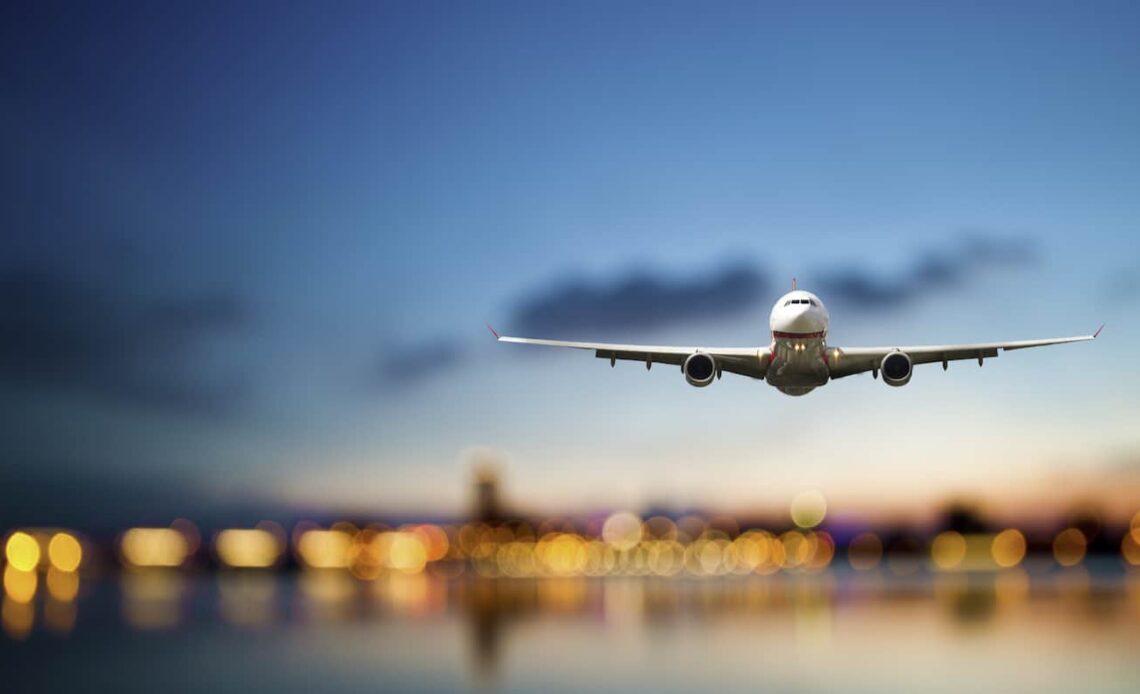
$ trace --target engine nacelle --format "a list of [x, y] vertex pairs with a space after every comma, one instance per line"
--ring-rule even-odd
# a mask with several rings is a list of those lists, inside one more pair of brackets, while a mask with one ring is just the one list
[[908, 354], [900, 351], [895, 351], [885, 355], [879, 367], [883, 377], [883, 381], [889, 385], [897, 387], [907, 384], [911, 379], [913, 371], [913, 363]]
[[686, 381], [691, 385], [697, 387], [705, 387], [712, 383], [717, 375], [717, 366], [714, 358], [708, 354], [697, 352], [687, 357], [684, 362], [682, 368]]

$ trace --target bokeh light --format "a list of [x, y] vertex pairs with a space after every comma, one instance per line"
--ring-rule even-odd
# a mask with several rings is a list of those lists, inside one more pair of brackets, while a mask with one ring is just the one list
[[269, 531], [258, 528], [250, 529], [227, 529], [219, 532], [215, 541], [215, 550], [220, 561], [229, 567], [238, 568], [265, 568], [274, 566], [280, 557], [282, 550], [279, 538]]
[[297, 541], [296, 548], [300, 560], [306, 565], [312, 568], [347, 568], [350, 562], [349, 551], [352, 545], [353, 536], [346, 531], [338, 528], [327, 530], [308, 530], [303, 532]]
[[628, 512], [618, 512], [609, 516], [603, 525], [602, 534], [603, 539], [618, 550], [624, 551], [633, 548], [640, 540], [642, 536], [642, 526], [640, 518], [635, 514]]
[[59, 532], [53, 535], [48, 545], [48, 557], [52, 566], [60, 571], [67, 572], [73, 572], [77, 570], [82, 562], [83, 552], [80, 542], [72, 535], [66, 532]]
[[1002, 531], [995, 536], [991, 545], [991, 554], [994, 562], [1001, 568], [1008, 568], [1016, 566], [1024, 559], [1027, 548], [1026, 539], [1020, 531], [1011, 528]]
[[120, 552], [123, 558], [129, 565], [140, 568], [149, 567], [177, 567], [183, 565], [190, 553], [190, 545], [183, 533], [171, 528], [138, 527], [126, 530], [120, 541]]
[[428, 560], [428, 552], [420, 535], [414, 532], [401, 531], [382, 534], [379, 539], [381, 547], [381, 555], [387, 568], [406, 574], [417, 574], [422, 572]]
[[960, 533], [953, 531], [946, 531], [936, 536], [931, 545], [931, 558], [936, 567], [942, 570], [956, 569], [965, 559], [967, 551], [967, 541]]
[[1121, 554], [1125, 561], [1132, 566], [1140, 566], [1140, 544], [1133, 533], [1128, 533], [1124, 535], [1121, 544]]
[[809, 490], [796, 495], [792, 502], [790, 510], [792, 520], [799, 528], [814, 528], [822, 522], [826, 515], [827, 505], [824, 496], [816, 490]]
[[1079, 564], [1084, 558], [1087, 547], [1087, 540], [1081, 531], [1075, 528], [1067, 528], [1056, 535], [1053, 542], [1053, 552], [1055, 560], [1063, 566], [1070, 567]]
[[38, 565], [41, 558], [41, 549], [37, 540], [30, 534], [20, 531], [16, 531], [9, 536], [5, 548], [5, 554], [9, 565], [21, 571], [33, 571]]

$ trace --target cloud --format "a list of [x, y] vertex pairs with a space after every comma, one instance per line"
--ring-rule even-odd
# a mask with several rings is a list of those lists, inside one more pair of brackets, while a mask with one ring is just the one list
[[1105, 285], [1105, 294], [1114, 300], [1129, 304], [1135, 302], [1140, 296], [1140, 262], [1128, 267], [1120, 268], [1110, 274]]
[[383, 385], [399, 388], [412, 386], [437, 373], [456, 367], [465, 361], [468, 355], [462, 343], [454, 339], [443, 338], [409, 345], [395, 346], [383, 349], [378, 362], [378, 374]]
[[896, 275], [877, 273], [856, 264], [820, 273], [814, 286], [829, 304], [840, 305], [850, 310], [884, 310], [898, 308], [938, 291], [959, 287], [970, 277], [982, 271], [1030, 266], [1037, 261], [1039, 254], [1036, 245], [1029, 240], [969, 235], [947, 250], [929, 251], [918, 256], [902, 271]]
[[196, 293], [153, 299], [140, 289], [124, 291], [103, 281], [84, 280], [58, 271], [29, 267], [18, 267], [0, 271], [0, 380], [27, 387], [73, 390], [120, 403], [172, 410], [202, 412], [227, 407], [239, 393], [241, 386], [235, 379], [220, 377], [203, 366], [203, 353], [214, 339], [244, 330], [251, 324], [251, 312], [244, 298], [230, 292]]
[[518, 302], [509, 324], [511, 330], [528, 336], [551, 337], [574, 335], [581, 337], [590, 333], [627, 329], [645, 331], [703, 319], [727, 316], [754, 306], [765, 298], [768, 287], [767, 275], [753, 264], [737, 263], [718, 268], [706, 275], [682, 277], [642, 270], [629, 272], [600, 281], [576, 279], [556, 283], [546, 289], [528, 294], [528, 298]]

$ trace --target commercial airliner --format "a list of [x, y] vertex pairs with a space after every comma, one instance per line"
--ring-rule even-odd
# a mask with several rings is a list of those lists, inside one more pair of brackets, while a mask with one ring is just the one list
[[1003, 351], [1093, 340], [1097, 338], [1103, 326], [1091, 335], [1035, 340], [951, 345], [843, 348], [828, 345], [826, 341], [829, 324], [829, 311], [814, 293], [797, 289], [793, 279], [792, 291], [782, 296], [772, 308], [769, 319], [772, 341], [767, 347], [745, 348], [679, 347], [563, 341], [504, 336], [488, 326], [499, 342], [593, 350], [598, 358], [609, 359], [612, 367], [618, 359], [643, 362], [648, 370], [655, 362], [679, 366], [686, 381], [694, 387], [706, 387], [727, 372], [762, 380], [791, 397], [804, 395], [832, 380], [869, 371], [876, 380], [880, 372], [888, 385], [898, 387], [910, 382], [914, 365], [941, 362], [944, 371], [950, 361], [977, 359], [979, 365]]

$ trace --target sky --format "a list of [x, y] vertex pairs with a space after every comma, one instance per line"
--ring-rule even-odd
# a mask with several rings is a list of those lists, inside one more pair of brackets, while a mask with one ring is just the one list
[[[979, 500], [994, 512], [1030, 514], [1087, 503], [1122, 514], [1140, 498], [1136, 343], [1140, 310], [1140, 87], [1140, 9], [1133, 3], [540, 3], [15, 3], [0, 8], [0, 224], [0, 518], [20, 523], [164, 521], [176, 515], [350, 510], [362, 513], [464, 513], [475, 461], [497, 460], [509, 500], [528, 509], [553, 511], [698, 506], [738, 511], [782, 506], [801, 489], [821, 489], [836, 514], [919, 513], [955, 496]], [[860, 375], [797, 399], [740, 377], [695, 390], [677, 372], [494, 343], [484, 324], [522, 336], [714, 346], [767, 345], [767, 310], [795, 276], [831, 308], [831, 344], [850, 346], [988, 341], [1086, 334], [1108, 322], [1098, 342], [1007, 354], [992, 362], [923, 369], [898, 390]]]

